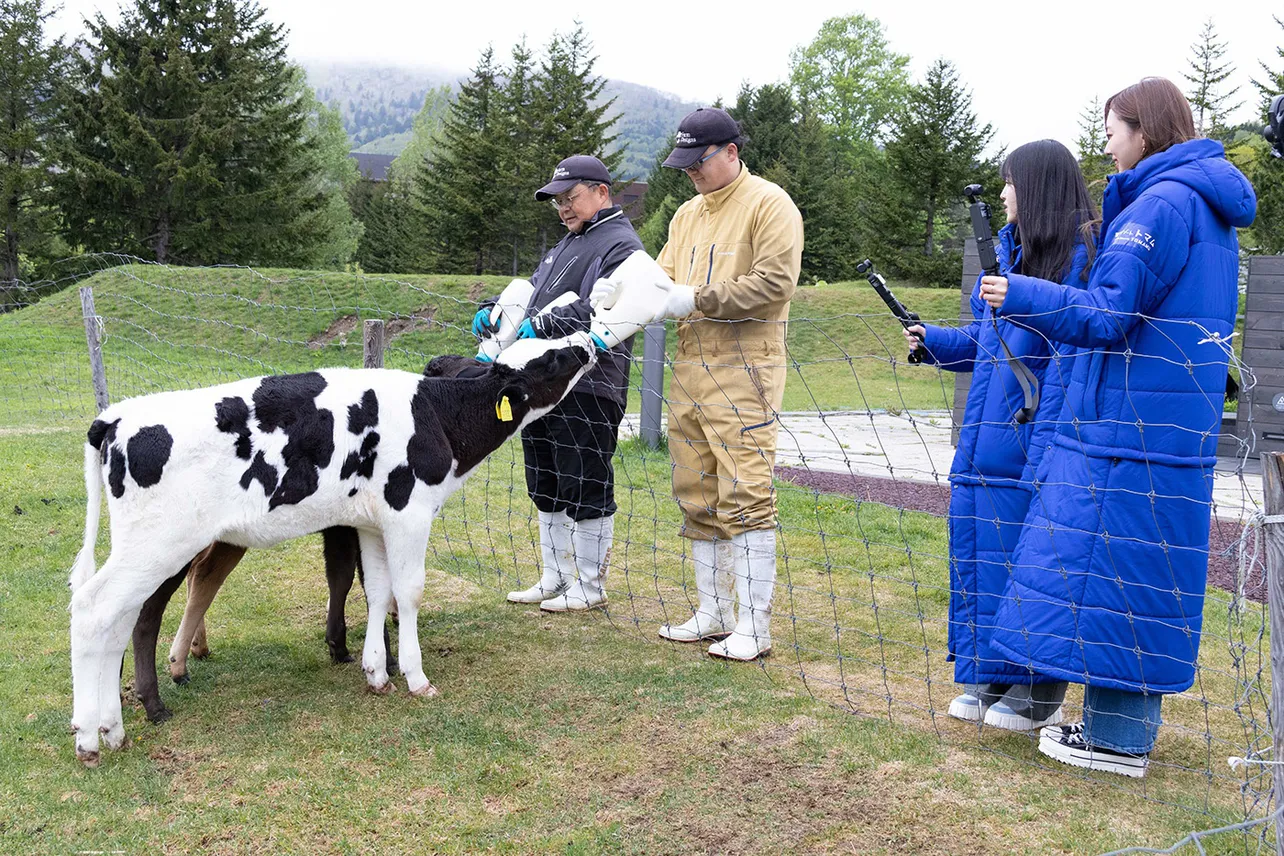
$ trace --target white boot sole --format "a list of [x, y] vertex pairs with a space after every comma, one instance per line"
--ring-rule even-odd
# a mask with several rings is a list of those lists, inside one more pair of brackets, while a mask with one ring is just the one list
[[606, 600], [597, 603], [582, 605], [550, 606], [546, 606], [544, 602], [540, 604], [540, 611], [550, 613], [577, 612], [585, 612], [597, 609], [604, 609], [609, 605]]
[[658, 634], [660, 638], [679, 643], [694, 643], [704, 641], [720, 641], [730, 636], [732, 631], [728, 630], [716, 631], [702, 635], [674, 635], [674, 630], [670, 629], [670, 625], [664, 625], [659, 629]]
[[740, 657], [727, 653], [716, 652], [712, 650], [708, 651], [709, 656], [717, 658], [739, 662], [751, 662], [755, 660], [768, 657], [772, 649], [769, 647], [759, 651], [756, 655], [748, 657]]
[[1059, 724], [1064, 718], [1063, 711], [1059, 708], [1049, 717], [1040, 721], [1034, 721], [1028, 717], [1017, 714], [1005, 714], [997, 711], [992, 707], [987, 709], [984, 718], [984, 723], [989, 726], [1005, 730], [1017, 732], [1026, 732]]
[[947, 711], [949, 716], [962, 721], [971, 722], [979, 721], [981, 717], [981, 704], [972, 705], [961, 703], [956, 699], [951, 701]]
[[1046, 756], [1068, 765], [1086, 769], [1108, 772], [1134, 778], [1141, 778], [1145, 776], [1148, 763], [1148, 758], [1128, 759], [1080, 749], [1074, 749], [1064, 746], [1058, 741], [1045, 737], [1040, 739], [1039, 751]]

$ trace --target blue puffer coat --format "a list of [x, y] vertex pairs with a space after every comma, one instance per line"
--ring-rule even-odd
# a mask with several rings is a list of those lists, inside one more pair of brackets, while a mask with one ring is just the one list
[[1148, 157], [1131, 170], [1113, 176], [1105, 193], [1100, 250], [1086, 291], [1013, 274], [1001, 314], [1039, 330], [1052, 339], [1086, 349], [1077, 356], [1051, 453], [1041, 459], [1031, 510], [1015, 553], [1013, 575], [997, 615], [992, 644], [1007, 659], [1064, 680], [1133, 692], [1176, 693], [1192, 686], [1199, 646], [1206, 579], [1213, 470], [1227, 371], [1227, 349], [1237, 310], [1238, 241], [1234, 228], [1251, 224], [1257, 207], [1252, 187], [1213, 140], [1193, 140]]
[[[950, 478], [950, 615], [947, 646], [955, 664], [955, 680], [960, 683], [1031, 683], [1042, 679], [1025, 667], [1010, 663], [989, 649], [993, 618], [1010, 576], [1010, 563], [1031, 498], [1030, 484], [1039, 459], [1050, 444], [1070, 373], [1071, 347], [1062, 345], [1058, 354], [1043, 335], [1001, 319], [998, 326], [1011, 351], [1040, 379], [1041, 397], [1035, 420], [1018, 426], [1013, 417], [1024, 404], [1023, 392], [1006, 361], [987, 306], [979, 296], [979, 277], [970, 299], [974, 322], [963, 327], [926, 326], [924, 363], [973, 374]], [[1006, 274], [1021, 270], [1021, 249], [1014, 250], [1015, 227], [1009, 223], [998, 235], [1000, 270]], [[1064, 282], [1086, 286], [1081, 276], [1088, 260], [1085, 246], [1077, 245]]]

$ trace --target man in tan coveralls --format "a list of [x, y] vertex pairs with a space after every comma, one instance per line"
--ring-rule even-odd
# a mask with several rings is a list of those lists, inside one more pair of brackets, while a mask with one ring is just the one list
[[679, 327], [670, 391], [669, 446], [673, 461], [673, 491], [685, 517], [681, 535], [690, 538], [699, 608], [685, 624], [661, 626], [660, 636], [683, 643], [717, 639], [708, 651], [713, 656], [750, 661], [770, 650], [770, 604], [776, 576], [776, 505], [772, 482], [778, 424], [785, 382], [785, 335], [790, 303], [800, 275], [803, 229], [800, 213], [784, 189], [750, 173], [738, 158], [742, 140], [738, 124], [724, 110], [703, 107], [684, 118], [665, 166], [685, 170], [699, 194], [676, 211], [658, 263], [675, 284], [668, 294], [662, 317], [687, 319]]

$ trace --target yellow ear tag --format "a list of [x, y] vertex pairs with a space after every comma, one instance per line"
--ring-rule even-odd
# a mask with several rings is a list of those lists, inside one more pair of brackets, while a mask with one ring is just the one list
[[496, 412], [497, 418], [501, 421], [508, 422], [513, 420], [511, 405], [508, 397], [504, 395], [496, 405]]

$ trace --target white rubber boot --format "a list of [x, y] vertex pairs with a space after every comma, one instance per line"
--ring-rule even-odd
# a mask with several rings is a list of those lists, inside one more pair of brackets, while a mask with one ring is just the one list
[[776, 574], [776, 534], [774, 530], [752, 530], [732, 537], [736, 593], [739, 600], [737, 621], [734, 631], [726, 640], [713, 644], [707, 652], [712, 656], [742, 661], [750, 661], [766, 654], [771, 648], [769, 629], [772, 596]]
[[576, 568], [578, 572], [578, 578], [570, 583], [564, 594], [544, 601], [540, 604], [540, 609], [547, 612], [581, 611], [606, 606], [607, 600], [604, 585], [607, 561], [613, 538], [613, 516], [575, 522], [573, 541]]
[[693, 617], [681, 625], [663, 625], [659, 630], [659, 636], [668, 640], [685, 643], [722, 639], [730, 634], [734, 626], [734, 580], [732, 546], [728, 540], [692, 540], [691, 548], [698, 605]]
[[563, 593], [572, 581], [573, 544], [572, 537], [574, 523], [565, 512], [546, 513], [541, 511], [539, 515], [539, 530], [542, 559], [542, 578], [533, 586], [523, 591], [508, 592], [507, 601], [524, 604], [534, 604]]

